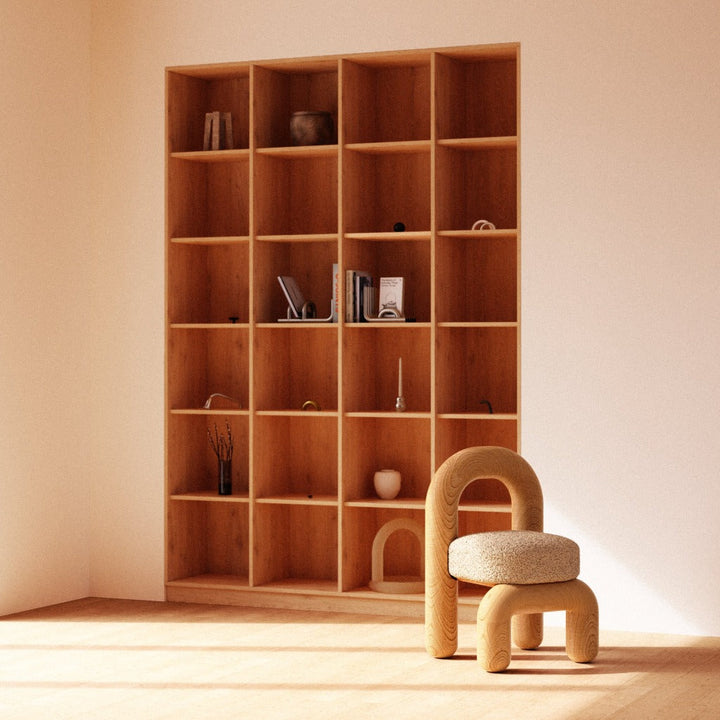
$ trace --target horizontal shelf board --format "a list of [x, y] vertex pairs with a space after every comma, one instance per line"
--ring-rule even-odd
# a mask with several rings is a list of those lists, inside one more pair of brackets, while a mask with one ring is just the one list
[[284, 158], [307, 158], [336, 157], [338, 153], [338, 147], [336, 143], [331, 145], [310, 145], [302, 146], [270, 147], [256, 148], [256, 154]]
[[[424, 593], [386, 593], [374, 591], [366, 586], [352, 589], [342, 593], [349, 597], [362, 598], [376, 600], [380, 598], [398, 600], [402, 601], [415, 602], [424, 601]], [[392, 580], [392, 577], [388, 580]]]
[[348, 232], [344, 234], [346, 239], [369, 241], [429, 241], [431, 238], [431, 230], [425, 230], [423, 231], [403, 231], [399, 232], [393, 231], [369, 232]]
[[421, 140], [396, 141], [386, 142], [350, 143], [343, 146], [347, 150], [371, 154], [397, 154], [420, 153], [429, 153], [431, 146], [431, 140]]
[[[423, 603], [425, 594], [398, 594], [378, 593], [365, 586], [359, 586], [343, 592], [339, 590], [336, 582], [332, 580], [288, 579], [270, 582], [262, 585], [250, 586], [246, 576], [212, 574], [208, 573], [169, 581], [165, 584], [169, 588], [176, 588], [241, 591], [245, 593], [275, 593], [279, 595], [298, 595], [329, 596], [369, 600], [388, 599], [416, 603]], [[462, 583], [458, 595], [458, 604], [473, 607], [473, 617], [477, 605], [489, 588]], [[339, 606], [338, 611], [343, 611]]]
[[255, 327], [259, 329], [271, 329], [275, 330], [280, 329], [286, 330], [299, 331], [311, 329], [315, 330], [323, 328], [326, 331], [337, 330], [338, 326], [337, 322], [324, 321], [312, 322], [293, 322], [276, 321], [272, 322], [261, 322], [255, 323]]
[[511, 504], [497, 501], [490, 501], [486, 502], [476, 501], [478, 502], [469, 501], [467, 502], [461, 502], [459, 506], [459, 512], [473, 512], [496, 513], [511, 513], [512, 509]]
[[173, 73], [196, 77], [203, 79], [228, 79], [238, 77], [248, 77], [250, 71], [251, 63], [247, 62], [226, 62], [224, 63], [205, 64], [181, 66], [172, 66], [167, 68], [167, 73]]
[[[365, 498], [363, 499], [346, 501], [342, 504], [347, 507], [358, 507], [375, 509], [379, 508], [421, 510], [425, 509], [425, 498], [397, 498], [393, 500], [386, 500], [375, 498]], [[511, 505], [508, 503], [492, 501], [483, 502], [479, 501], [460, 502], [459, 511], [464, 512], [509, 513], [511, 513]]]
[[446, 230], [438, 231], [437, 235], [440, 237], [455, 238], [480, 239], [516, 239], [518, 233], [517, 229], [476, 230], [468, 229], [466, 230]]
[[345, 327], [362, 329], [367, 330], [382, 328], [391, 328], [396, 330], [405, 328], [409, 329], [416, 328], [431, 328], [431, 322], [395, 321], [380, 321], [378, 322], [360, 322], [344, 323]]
[[249, 329], [249, 323], [188, 323], [174, 322], [169, 324], [171, 329], [189, 329], [210, 330]]
[[437, 418], [439, 420], [482, 420], [484, 421], [515, 420], [519, 419], [516, 413], [486, 413], [438, 413]]
[[517, 136], [496, 136], [498, 137], [466, 138], [452, 138], [440, 139], [437, 141], [440, 146], [464, 150], [477, 150], [501, 148], [517, 148]]
[[425, 498], [398, 498], [391, 500], [385, 500], [377, 498], [364, 498], [362, 499], [345, 501], [343, 506], [350, 507], [380, 508], [424, 510], [425, 506]]
[[451, 322], [438, 322], [437, 324], [438, 328], [470, 328], [517, 328], [520, 324], [516, 321], [497, 321], [475, 322], [465, 322], [453, 321]]
[[248, 493], [238, 493], [231, 495], [220, 495], [215, 491], [192, 491], [192, 492], [173, 494], [169, 497], [173, 500], [183, 501], [218, 502], [232, 502], [249, 503], [249, 498]]
[[305, 75], [317, 73], [337, 73], [338, 66], [338, 62], [342, 56], [338, 55], [327, 55], [323, 56], [313, 56], [298, 58], [282, 58], [257, 61], [252, 62], [253, 67], [260, 67], [285, 73], [291, 74], [295, 73]]
[[182, 587], [196, 587], [219, 588], [238, 588], [249, 589], [249, 582], [247, 576], [226, 575], [214, 574], [201, 574], [167, 582], [167, 586]]
[[338, 410], [322, 410], [282, 409], [267, 410], [256, 410], [255, 415], [260, 416], [299, 417], [338, 417]]
[[171, 157], [184, 160], [199, 162], [236, 162], [249, 160], [250, 152], [248, 149], [229, 149], [225, 150], [212, 150], [190, 151], [175, 152], [171, 153]]
[[318, 233], [314, 234], [284, 234], [262, 235], [257, 235], [256, 240], [260, 242], [330, 242], [337, 241], [339, 237], [337, 233]]
[[258, 504], [304, 505], [305, 506], [338, 506], [338, 500], [337, 496], [314, 494], [305, 495], [291, 494], [285, 495], [277, 495], [265, 497], [257, 497], [255, 501]]
[[244, 244], [249, 242], [249, 236], [202, 236], [200, 237], [173, 237], [169, 240], [173, 243], [195, 245], [223, 245]]
[[425, 412], [416, 412], [376, 411], [350, 411], [343, 414], [347, 417], [389, 419], [431, 419], [431, 414], [429, 411]]
[[249, 409], [233, 408], [224, 409], [222, 408], [212, 408], [208, 409], [204, 408], [172, 408], [170, 411], [171, 414], [182, 415], [240, 415], [238, 416], [249, 415]]
[[253, 589], [259, 591], [266, 591], [270, 590], [274, 592], [297, 594], [335, 594], [339, 593], [337, 581], [332, 580], [297, 578], [284, 578], [286, 579], [273, 581], [260, 585], [256, 585]]

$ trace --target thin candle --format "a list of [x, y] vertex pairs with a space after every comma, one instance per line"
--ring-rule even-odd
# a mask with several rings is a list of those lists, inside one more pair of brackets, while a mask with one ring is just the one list
[[398, 363], [398, 392], [397, 394], [400, 398], [403, 394], [402, 385], [402, 359], [400, 356]]

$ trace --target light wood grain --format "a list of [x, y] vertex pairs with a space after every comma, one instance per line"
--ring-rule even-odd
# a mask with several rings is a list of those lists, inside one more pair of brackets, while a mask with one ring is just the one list
[[[448, 459], [436, 472], [428, 492], [426, 512], [426, 605], [425, 628], [427, 651], [435, 657], [450, 657], [457, 649], [457, 604], [458, 582], [449, 572], [447, 566], [449, 545], [460, 535], [458, 516], [460, 497], [469, 484], [478, 481], [495, 481], [505, 486], [511, 500], [513, 530], [543, 531], [543, 499], [540, 484], [530, 465], [518, 454], [505, 448], [483, 446], [460, 450]], [[568, 657], [578, 663], [591, 662], [598, 654], [598, 605], [594, 593], [585, 583], [575, 579], [570, 581], [527, 585], [500, 584], [490, 588], [479, 604], [477, 616], [477, 660], [487, 672], [503, 671], [509, 666], [511, 657], [511, 636], [521, 649], [536, 649], [543, 638], [542, 612], [564, 610], [566, 614], [566, 641]]]
[[449, 544], [458, 536], [458, 505], [464, 489], [472, 482], [487, 479], [501, 482], [507, 487], [512, 503], [512, 529], [541, 531], [543, 527], [543, 504], [542, 491], [536, 475], [528, 463], [516, 453], [502, 447], [477, 447], [460, 450], [442, 464], [431, 482], [426, 501], [426, 611], [425, 622], [427, 651], [435, 657], [451, 657], [457, 649], [457, 580], [448, 574], [447, 561]]
[[577, 665], [566, 659], [561, 628], [546, 628], [546, 646], [540, 651], [515, 651], [511, 672], [501, 676], [482, 672], [475, 661], [475, 622], [460, 623], [458, 655], [451, 661], [434, 659], [424, 651], [422, 620], [398, 617], [118, 600], [86, 599], [0, 619], [0, 717], [4, 719], [111, 720], [133, 718], [153, 720], [248, 717], [269, 720], [353, 720], [492, 717], [496, 720], [624, 720], [642, 718], [669, 720], [704, 720], [715, 717], [720, 703], [720, 639], [603, 631], [603, 646], [594, 665]]
[[543, 631], [542, 625], [537, 621], [537, 614], [559, 610], [566, 610], [566, 643], [568, 657], [576, 663], [591, 662], [598, 654], [598, 607], [594, 594], [586, 584], [578, 580], [573, 581], [533, 585], [497, 585], [491, 588], [480, 603], [477, 619], [477, 641], [478, 661], [487, 672], [496, 672], [504, 670], [509, 666], [511, 657], [511, 619], [523, 620], [524, 614], [536, 613], [535, 624], [516, 622], [512, 635], [516, 645], [523, 649], [536, 649], [542, 641]]

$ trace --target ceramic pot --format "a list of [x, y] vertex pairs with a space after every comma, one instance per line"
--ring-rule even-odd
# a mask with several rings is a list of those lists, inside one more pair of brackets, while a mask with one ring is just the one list
[[377, 495], [382, 499], [393, 499], [398, 495], [401, 485], [401, 475], [399, 471], [391, 469], [382, 469], [375, 472], [374, 477], [374, 485]]
[[321, 111], [301, 111], [292, 114], [290, 122], [290, 132], [293, 145], [317, 145], [332, 144], [334, 137], [334, 125], [332, 116], [329, 112]]

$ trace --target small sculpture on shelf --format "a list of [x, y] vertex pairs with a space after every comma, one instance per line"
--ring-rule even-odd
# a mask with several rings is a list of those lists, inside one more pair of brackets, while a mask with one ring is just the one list
[[[408, 518], [397, 518], [384, 524], [374, 538], [371, 554], [371, 566], [372, 578], [369, 584], [371, 590], [382, 593], [397, 594], [414, 594], [424, 592], [424, 570], [425, 566], [424, 529], [422, 525], [416, 521]], [[388, 538], [398, 531], [410, 531], [416, 538], [419, 544], [419, 576], [398, 576], [386, 577], [384, 570], [384, 564], [385, 546]]]
[[406, 409], [406, 404], [403, 392], [402, 369], [402, 359], [401, 356], [398, 360], [398, 389], [396, 398], [395, 403], [395, 410], [398, 412], [404, 412]]
[[218, 460], [218, 495], [232, 495], [232, 458], [234, 446], [232, 434], [229, 422], [226, 419], [226, 426], [227, 436], [218, 432], [217, 424], [214, 425], [214, 434], [208, 427], [207, 431], [209, 442]]
[[241, 408], [241, 404], [240, 401], [228, 395], [217, 392], [211, 394], [203, 405], [203, 409], [211, 409], [215, 406], [216, 408], [219, 402], [222, 407], [229, 408]]
[[480, 219], [473, 224], [471, 228], [473, 230], [495, 230], [496, 226], [491, 222], [484, 219]]

